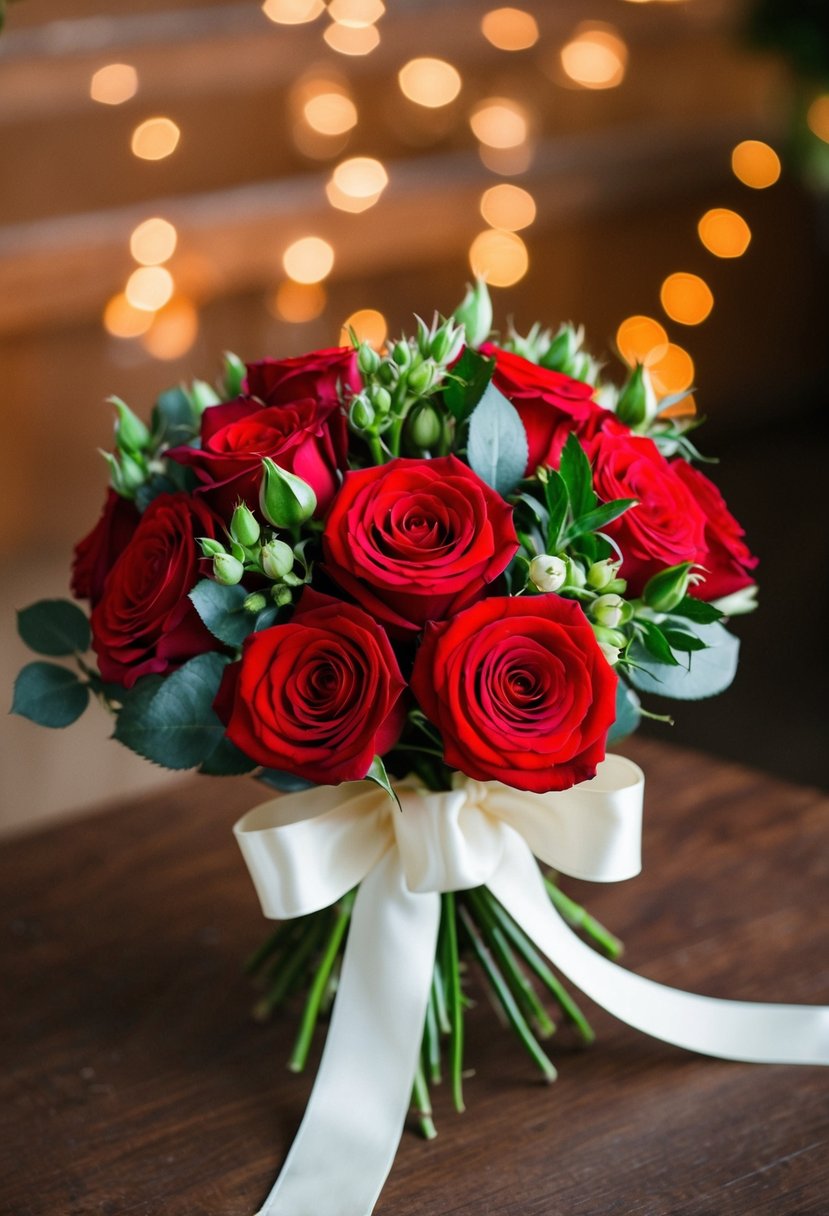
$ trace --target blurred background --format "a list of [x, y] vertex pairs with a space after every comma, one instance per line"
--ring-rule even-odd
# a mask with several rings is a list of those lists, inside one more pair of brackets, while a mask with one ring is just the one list
[[[697, 409], [709, 418], [698, 444], [722, 461], [712, 472], [760, 556], [761, 610], [737, 623], [744, 655], [734, 688], [711, 703], [673, 705], [676, 727], [651, 724], [650, 733], [741, 760], [793, 779], [828, 785], [829, 553], [825, 506], [829, 454], [826, 280], [829, 233], [829, 17], [823, 0], [551, 0], [507, 8], [486, 0], [312, 0], [110, 0], [20, 0], [9, 4], [0, 45], [0, 354], [3, 420], [0, 448], [0, 623], [5, 696], [27, 653], [13, 635], [13, 611], [37, 598], [66, 595], [72, 545], [98, 518], [107, 477], [96, 448], [111, 445], [109, 394], [117, 393], [145, 418], [157, 393], [184, 378], [214, 379], [225, 348], [247, 359], [285, 356], [338, 342], [345, 323], [378, 344], [420, 314], [452, 310], [473, 270], [489, 275], [498, 326], [582, 322], [595, 355], [646, 359], [663, 394], [694, 386]], [[6, 717], [0, 735], [3, 793], [0, 826], [18, 827], [176, 779], [104, 740], [110, 726], [95, 708], [67, 732], [51, 732]]]

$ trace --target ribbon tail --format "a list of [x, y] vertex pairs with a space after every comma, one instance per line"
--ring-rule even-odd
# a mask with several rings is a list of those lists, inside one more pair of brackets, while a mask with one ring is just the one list
[[509, 829], [501, 864], [487, 885], [510, 914], [552, 963], [592, 1000], [625, 1023], [649, 1035], [685, 1049], [730, 1060], [759, 1063], [808, 1064], [829, 1064], [829, 1007], [767, 1004], [713, 998], [676, 990], [633, 973], [602, 957], [577, 937], [550, 904], [536, 861], [523, 839]]
[[280, 1175], [257, 1216], [370, 1216], [393, 1162], [408, 1111], [433, 971], [441, 901], [438, 893], [414, 894], [407, 889], [397, 850], [391, 848], [361, 882], [352, 915], [342, 972], [323, 1055], [305, 1115]]

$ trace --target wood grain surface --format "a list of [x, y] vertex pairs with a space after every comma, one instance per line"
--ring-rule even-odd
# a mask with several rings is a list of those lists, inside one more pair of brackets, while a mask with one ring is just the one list
[[[0, 1111], [0, 1214], [15, 1216], [252, 1216], [269, 1188], [302, 1116], [320, 1046], [306, 1075], [294, 1077], [284, 1067], [296, 1025], [295, 1010], [262, 1027], [250, 1019], [251, 992], [238, 963], [266, 931], [230, 829], [237, 815], [262, 798], [261, 788], [246, 779], [219, 781], [202, 778], [149, 801], [112, 806], [105, 814], [6, 843], [0, 853], [3, 961], [0, 1033], [3, 1066]], [[826, 1216], [829, 1209], [829, 1072], [816, 1068], [734, 1064], [700, 1057], [641, 1036], [583, 1001], [599, 1034], [595, 1047], [580, 1051], [563, 1040], [551, 1050], [561, 1077], [547, 1088], [483, 1000], [468, 1015], [466, 1115], [455, 1115], [444, 1092], [437, 1096], [438, 1139], [428, 1144], [407, 1132], [377, 1210], [378, 1216], [733, 1216]], [[826, 893], [829, 798], [697, 754], [639, 741], [625, 748], [647, 771], [645, 862], [642, 877], [617, 886], [564, 885], [627, 942], [626, 965], [659, 981], [713, 995], [792, 1002], [828, 1002]]]

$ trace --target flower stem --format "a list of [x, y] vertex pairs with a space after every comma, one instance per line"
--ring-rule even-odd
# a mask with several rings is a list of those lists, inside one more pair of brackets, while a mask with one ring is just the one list
[[443, 967], [447, 982], [447, 1010], [451, 1026], [450, 1039], [450, 1072], [453, 1101], [457, 1111], [461, 1113], [465, 1110], [462, 1087], [463, 1043], [463, 1007], [460, 980], [455, 898], [454, 893], [448, 892], [442, 895], [442, 920], [444, 956]]
[[459, 916], [469, 938], [473, 951], [498, 998], [510, 1023], [520, 1039], [526, 1050], [539, 1068], [548, 1083], [556, 1079], [556, 1069], [541, 1047], [526, 1020], [501, 972], [495, 963], [489, 950], [467, 908], [461, 905], [458, 910]]
[[268, 978], [274, 980], [254, 1009], [254, 1016], [262, 1021], [286, 998], [301, 979], [310, 960], [318, 946], [327, 926], [329, 918], [324, 913], [314, 917], [303, 933], [301, 938], [287, 958], [282, 958], [270, 970]]
[[243, 969], [246, 974], [255, 974], [272, 955], [277, 952], [286, 941], [295, 932], [297, 921], [282, 923], [248, 958], [243, 965]]
[[356, 891], [346, 893], [337, 906], [333, 925], [305, 1004], [299, 1030], [288, 1065], [290, 1071], [301, 1072], [305, 1066], [319, 1015], [321, 1005], [334, 964], [340, 950], [351, 915]]
[[551, 879], [545, 877], [545, 884], [550, 898], [558, 912], [570, 927], [581, 930], [611, 959], [619, 958], [623, 950], [623, 943], [583, 908], [563, 893]]
[[549, 1038], [556, 1030], [555, 1024], [539, 999], [529, 980], [522, 970], [502, 929], [494, 917], [486, 899], [480, 891], [467, 891], [466, 896], [469, 903], [516, 1001], [526, 1016], [534, 1021], [538, 1033], [544, 1038]]
[[447, 1035], [451, 1034], [451, 1023], [448, 1015], [445, 984], [440, 959], [436, 955], [434, 967], [432, 985], [432, 998], [434, 1002], [439, 1029], [442, 1034]]
[[430, 1140], [435, 1138], [437, 1134], [436, 1128], [432, 1117], [432, 1110], [427, 1083], [420, 1058], [418, 1058], [417, 1067], [414, 1079], [412, 1102], [418, 1117], [421, 1133], [425, 1139]]
[[371, 453], [373, 461], [375, 465], [382, 465], [386, 463], [386, 453], [382, 442], [378, 436], [374, 434], [370, 434], [365, 437]]
[[427, 1005], [424, 1029], [423, 1048], [423, 1055], [428, 1074], [428, 1079], [431, 1084], [441, 1083], [441, 1065], [439, 1031], [432, 992], [429, 998]]

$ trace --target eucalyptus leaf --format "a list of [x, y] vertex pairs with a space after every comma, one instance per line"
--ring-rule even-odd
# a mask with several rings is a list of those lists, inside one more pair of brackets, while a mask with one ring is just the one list
[[192, 768], [206, 761], [224, 736], [224, 727], [213, 709], [213, 703], [228, 659], [214, 652], [197, 655], [176, 671], [162, 680], [155, 690], [148, 689], [140, 695], [126, 698], [117, 720], [114, 737], [137, 753], [162, 766], [176, 770]]
[[69, 725], [82, 715], [88, 703], [89, 690], [73, 671], [56, 664], [37, 661], [26, 665], [20, 672], [15, 682], [11, 711], [40, 725], [52, 728], [61, 728]]
[[528, 458], [527, 436], [521, 419], [514, 407], [499, 390], [490, 383], [470, 416], [467, 452], [468, 464], [481, 479], [503, 496], [509, 494], [523, 477]]
[[67, 599], [40, 600], [17, 613], [17, 625], [20, 636], [29, 648], [37, 653], [52, 656], [66, 656], [85, 653], [90, 647], [90, 629], [88, 619], [80, 607]]
[[616, 718], [608, 734], [607, 744], [613, 743], [632, 734], [638, 727], [641, 721], [640, 700], [636, 692], [632, 689], [620, 678], [617, 685], [616, 700]]
[[630, 658], [639, 666], [630, 671], [631, 682], [641, 691], [681, 700], [697, 700], [716, 695], [724, 691], [732, 682], [736, 673], [739, 651], [739, 640], [718, 623], [696, 625], [694, 631], [706, 645], [706, 649], [690, 655], [690, 667], [678, 666], [669, 668], [653, 661], [644, 648], [635, 644], [631, 647]]

